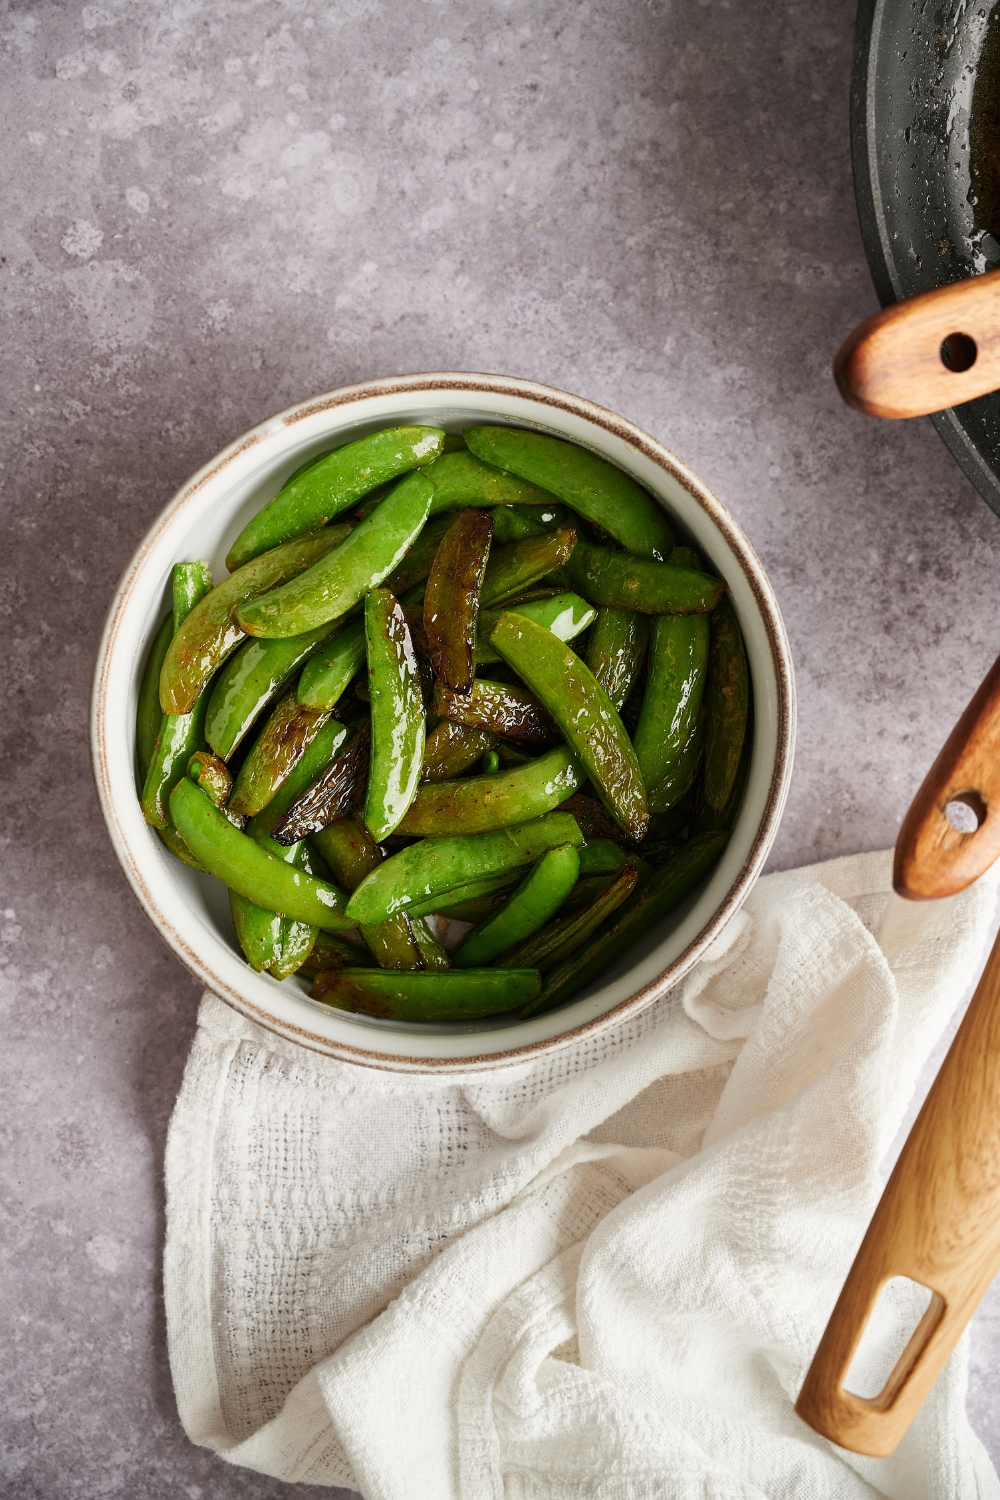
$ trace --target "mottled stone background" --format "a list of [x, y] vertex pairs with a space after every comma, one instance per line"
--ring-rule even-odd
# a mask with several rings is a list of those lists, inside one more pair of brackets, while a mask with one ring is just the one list
[[[150, 930], [121, 877], [98, 815], [87, 751], [87, 704], [97, 636], [117, 578], [147, 526], [184, 478], [239, 432], [295, 400], [368, 376], [437, 369], [503, 372], [551, 383], [618, 409], [673, 447], [731, 506], [769, 569], [793, 640], [800, 708], [797, 771], [773, 866], [889, 845], [913, 789], [998, 647], [1000, 523], [965, 482], [928, 423], [881, 425], [846, 411], [830, 382], [830, 356], [848, 329], [875, 307], [854, 214], [846, 108], [854, 7], [843, 0], [127, 0], [16, 3], [0, 6], [3, 329], [3, 775], [4, 1103], [3, 1494], [17, 1500], [114, 1495], [255, 1500], [288, 1492], [189, 1446], [177, 1423], [167, 1370], [159, 1283], [163, 1136], [194, 1023], [198, 988]], [[989, 1403], [1000, 1347], [988, 1309], [975, 1330], [971, 1405], [977, 1428], [1000, 1458], [1000, 1421]]]

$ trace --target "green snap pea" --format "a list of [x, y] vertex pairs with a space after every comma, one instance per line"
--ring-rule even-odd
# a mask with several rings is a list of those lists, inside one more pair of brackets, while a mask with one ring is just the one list
[[144, 783], [160, 729], [163, 716], [159, 700], [159, 678], [163, 660], [174, 632], [173, 617], [170, 613], [164, 620], [156, 633], [145, 664], [138, 697], [136, 739], [136, 755], [140, 783]]
[[[302, 664], [308, 661], [330, 637], [336, 626], [324, 625], [299, 637], [271, 640], [249, 639], [226, 663], [217, 677], [208, 704], [205, 731], [209, 745], [223, 760], [228, 760], [262, 712]], [[332, 709], [336, 701], [331, 702], [306, 706]]]
[[598, 611], [587, 654], [587, 663], [620, 714], [639, 675], [648, 645], [648, 617], [634, 611], [604, 607]]
[[626, 854], [618, 844], [610, 840], [599, 838], [589, 838], [580, 852], [580, 877], [616, 874], [627, 862], [634, 862], [634, 856]]
[[707, 613], [714, 609], [725, 592], [726, 586], [723, 580], [707, 574], [579, 543], [566, 565], [566, 572], [571, 581], [571, 586], [594, 604], [652, 614], [675, 613]]
[[514, 615], [504, 615], [492, 632], [491, 643], [536, 695], [555, 720], [569, 744], [582, 761], [596, 790], [613, 817], [631, 838], [639, 841], [647, 831], [648, 813], [645, 788], [632, 744], [613, 703], [584, 662], [568, 647], [536, 622]]
[[247, 524], [232, 546], [226, 560], [228, 569], [235, 570], [260, 554], [323, 525], [348, 508], [369, 491], [419, 465], [429, 464], [441, 451], [445, 434], [439, 429], [428, 427], [398, 427], [377, 432], [307, 463], [294, 473], [274, 498]]
[[318, 972], [339, 968], [358, 967], [371, 967], [375, 960], [366, 950], [346, 940], [330, 934], [320, 933], [306, 961], [300, 966], [299, 973], [305, 978], [313, 979]]
[[316, 976], [311, 997], [339, 1009], [412, 1022], [467, 1022], [512, 1010], [531, 1001], [540, 989], [540, 979], [536, 971], [469, 969], [463, 971], [398, 973], [385, 970], [340, 970]]
[[634, 863], [626, 863], [588, 905], [562, 918], [510, 950], [499, 961], [501, 966], [537, 968], [544, 973], [558, 965], [589, 938], [596, 928], [626, 901], [637, 885], [639, 873]]
[[[459, 920], [478, 922], [488, 909], [493, 909], [492, 904], [487, 908], [487, 903], [502, 904], [508, 893], [518, 882], [527, 865], [469, 882], [446, 893], [423, 899], [408, 909], [411, 916], [421, 916], [435, 914]], [[467, 915], [474, 908], [476, 915]]]
[[662, 814], [668, 811], [681, 801], [692, 787], [700, 765], [704, 746], [704, 714], [699, 713], [691, 724], [686, 738], [682, 741], [663, 778], [653, 786], [649, 793], [649, 807], [652, 815]]
[[516, 882], [516, 877], [511, 877], [503, 887], [483, 895], [473, 897], [441, 909], [438, 915], [453, 920], [463, 921], [473, 925], [479, 924], [506, 903], [511, 888]]
[[411, 921], [405, 913], [398, 913], [379, 924], [363, 924], [360, 930], [379, 968], [397, 971], [410, 971], [421, 970], [424, 966], [422, 956]]
[[494, 540], [499, 544], [508, 544], [525, 540], [543, 534], [547, 529], [543, 524], [526, 514], [521, 513], [510, 506], [497, 506], [492, 513], [494, 525]]
[[495, 776], [501, 771], [500, 758], [496, 750], [491, 749], [485, 753], [482, 759], [482, 774], [485, 776]]
[[452, 955], [452, 965], [457, 968], [476, 967], [489, 964], [500, 955], [534, 934], [554, 916], [576, 882], [579, 872], [579, 854], [573, 845], [562, 845], [546, 851], [502, 908], [469, 933]]
[[214, 583], [208, 563], [204, 561], [175, 563], [172, 573], [172, 600], [174, 633], [178, 631], [193, 608], [213, 590]]
[[440, 972], [451, 968], [451, 961], [448, 954], [438, 941], [424, 917], [416, 916], [410, 919], [413, 933], [421, 957], [422, 965], [425, 969]]
[[428, 521], [402, 560], [384, 581], [384, 585], [407, 605], [419, 602], [423, 597], [409, 594], [427, 578], [440, 542], [450, 527], [453, 517], [448, 513]]
[[471, 767], [492, 749], [497, 737], [491, 730], [465, 725], [449, 719], [441, 719], [427, 737], [420, 781], [434, 783], [446, 781], [458, 776]]
[[693, 548], [686, 546], [675, 546], [671, 552], [668, 561], [673, 566], [696, 571], [704, 571], [703, 562], [699, 553]]
[[651, 496], [630, 476], [595, 454], [575, 444], [543, 434], [496, 426], [482, 426], [465, 429], [467, 448], [485, 462], [518, 475], [548, 491], [587, 520], [597, 525], [628, 551], [644, 558], [665, 560], [673, 546], [673, 535], [663, 512]]
[[553, 505], [553, 496], [532, 484], [483, 462], [468, 451], [463, 439], [463, 448], [444, 454], [427, 467], [426, 472], [435, 489], [431, 515], [471, 505], [485, 507], [514, 504]]
[[[562, 641], [568, 641], [580, 634], [595, 620], [598, 612], [584, 599], [572, 592], [553, 592], [540, 599], [510, 602], [501, 612], [519, 614], [541, 624]], [[479, 618], [475, 654], [476, 665], [492, 664], [502, 659], [489, 643], [489, 635], [500, 617], [501, 610], [481, 610]]]
[[554, 737], [554, 725], [537, 698], [520, 687], [500, 682], [479, 679], [473, 685], [471, 692], [466, 695], [455, 693], [438, 682], [434, 695], [434, 708], [442, 717], [470, 726], [491, 730], [500, 737], [530, 744], [543, 745], [550, 743]]
[[562, 745], [522, 767], [468, 778], [421, 786], [398, 831], [403, 834], [427, 837], [445, 837], [494, 831], [538, 818], [558, 807], [586, 780], [586, 774], [578, 757]]
[[[365, 621], [361, 618], [350, 622], [307, 662], [300, 677], [297, 692], [298, 700], [303, 706], [326, 709], [333, 708], [365, 661]], [[280, 643], [272, 641], [265, 644], [273, 646]], [[300, 638], [292, 637], [286, 644]]]
[[428, 576], [423, 603], [423, 624], [430, 662], [437, 677], [445, 686], [459, 693], [469, 693], [474, 678], [476, 633], [482, 584], [490, 552], [493, 522], [488, 512], [473, 507], [460, 511], [440, 544]]
[[645, 784], [649, 789], [662, 783], [690, 740], [700, 709], [705, 685], [709, 646], [710, 624], [706, 615], [664, 615], [655, 618], [650, 646], [647, 684], [633, 742]]
[[381, 584], [403, 558], [424, 525], [434, 489], [419, 470], [403, 479], [369, 516], [356, 527], [341, 545], [289, 582], [245, 603], [238, 612], [239, 625], [250, 634], [267, 638], [296, 636], [347, 613], [373, 588]]
[[587, 944], [572, 954], [548, 975], [536, 1003], [522, 1011], [522, 1016], [542, 1014], [565, 1003], [582, 987], [597, 977], [606, 967], [634, 947], [647, 931], [671, 912], [710, 871], [719, 860], [728, 839], [727, 832], [714, 832], [695, 836], [671, 859], [638, 887], [618, 914], [600, 926]]
[[387, 589], [374, 589], [365, 599], [365, 621], [371, 709], [371, 757], [365, 809], [365, 825], [376, 840], [384, 839], [398, 827], [417, 791], [423, 759], [426, 729], [418, 665], [401, 604]]
[[216, 670], [242, 643], [246, 637], [236, 618], [241, 603], [301, 573], [345, 540], [351, 528], [345, 524], [289, 542], [251, 561], [221, 582], [194, 608], [171, 640], [160, 675], [160, 702], [164, 714], [188, 713]]
[[547, 849], [561, 843], [582, 844], [583, 839], [573, 818], [555, 811], [530, 822], [499, 831], [463, 837], [430, 839], [408, 846], [371, 872], [352, 895], [347, 909], [358, 922], [378, 922], [397, 911], [423, 905], [426, 900], [435, 899], [483, 877], [504, 874], [531, 864]]
[[265, 850], [251, 837], [237, 830], [192, 781], [185, 777], [176, 784], [170, 799], [171, 820], [189, 849], [207, 871], [260, 907], [322, 928], [354, 927], [357, 923], [346, 914], [344, 894], [333, 885], [296, 869]]
[[201, 873], [205, 872], [204, 866], [196, 859], [173, 826], [168, 824], [165, 828], [157, 828], [156, 831], [161, 840], [172, 853], [191, 868]]
[[481, 602], [482, 608], [494, 608], [515, 597], [568, 561], [577, 544], [577, 533], [574, 527], [560, 527], [553, 531], [496, 549], [491, 556], [482, 584]]
[[732, 605], [727, 598], [712, 618], [707, 684], [705, 692], [706, 726], [701, 796], [709, 812], [718, 815], [726, 808], [738, 777], [748, 721], [750, 696], [748, 667], [744, 643]]
[[301, 707], [293, 687], [278, 702], [239, 770], [230, 799], [230, 807], [235, 813], [255, 815], [266, 807], [330, 717], [329, 711]]

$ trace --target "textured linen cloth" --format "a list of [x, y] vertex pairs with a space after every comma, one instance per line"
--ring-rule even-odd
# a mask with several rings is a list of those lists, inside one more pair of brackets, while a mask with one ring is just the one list
[[[659, 1004], [581, 1046], [502, 1071], [438, 1078], [373, 1071], [324, 1058], [270, 1035], [207, 994], [168, 1140], [165, 1282], [171, 1368], [187, 1434], [235, 1463], [288, 1481], [355, 1487], [369, 1500], [774, 1500], [1000, 1498], [997, 1477], [963, 1413], [968, 1350], [964, 1339], [892, 1459], [858, 1458], [822, 1440], [794, 1416], [793, 1402], [881, 1189], [878, 1166], [900, 1126], [920, 1067], [982, 961], [996, 903], [995, 876], [948, 901], [911, 905], [891, 895], [889, 853], [861, 856], [762, 879], [701, 964]], [[875, 1393], [920, 1314], [908, 1285], [879, 1305], [881, 1339], [851, 1387]]]

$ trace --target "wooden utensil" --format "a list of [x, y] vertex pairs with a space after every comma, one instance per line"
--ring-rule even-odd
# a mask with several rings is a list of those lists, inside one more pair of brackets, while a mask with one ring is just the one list
[[[818, 1432], [850, 1451], [885, 1457], [895, 1450], [1000, 1266], [1000, 941], [998, 937], [968, 1010], [894, 1168], [819, 1345], [796, 1403], [797, 1414]], [[1000, 658], [975, 695], [923, 783], [903, 823], [896, 848], [894, 879], [898, 893], [914, 900], [950, 895], [966, 887], [993, 863], [1000, 848]], [[882, 1287], [894, 1276], [907, 1276], [931, 1290], [929, 1305], [880, 1394], [865, 1398], [845, 1389], [845, 1378]], [[954, 828], [945, 810], [956, 805], [973, 813], [980, 826], [964, 834]]]
[[884, 418], [914, 417], [948, 409], [1000, 388], [1000, 274], [999, 270], [972, 277], [892, 304], [859, 325], [844, 342], [834, 359], [834, 375], [844, 400], [858, 410]]

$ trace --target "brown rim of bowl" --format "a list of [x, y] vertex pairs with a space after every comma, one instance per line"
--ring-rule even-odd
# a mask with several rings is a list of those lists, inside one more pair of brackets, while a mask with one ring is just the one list
[[[490, 1070], [512, 1065], [574, 1045], [606, 1029], [659, 999], [693, 964], [743, 902], [758, 874], [782, 813], [794, 743], [793, 682], [790, 653], [778, 608], [761, 566], [740, 527], [711, 490], [669, 450], [631, 422], [594, 403], [550, 387], [515, 378], [475, 373], [443, 372], [390, 377], [344, 387], [286, 410], [237, 439], [207, 470], [198, 473], [165, 508], [128, 563], [110, 608], [99, 649], [92, 699], [92, 756], [99, 801], [112, 844], [132, 889], [157, 932], [191, 972], [239, 1012], [272, 1033], [328, 1056], [384, 1070], [435, 1074]], [[748, 856], [726, 896], [701, 932], [657, 977], [605, 1013], [556, 1036], [495, 1053], [439, 1059], [381, 1053], [330, 1040], [292, 1023], [280, 1022], [240, 994], [207, 965], [163, 914], [121, 836], [112, 806], [106, 749], [108, 733], [104, 710], [108, 670], [125, 606], [146, 558], [160, 534], [207, 481], [266, 435], [277, 421], [288, 426], [313, 415], [375, 397], [417, 394], [425, 390], [481, 393], [524, 397], [589, 421], [632, 446], [679, 482], [704, 510], [736, 556], [765, 623], [778, 691], [777, 751], [764, 812]]]

